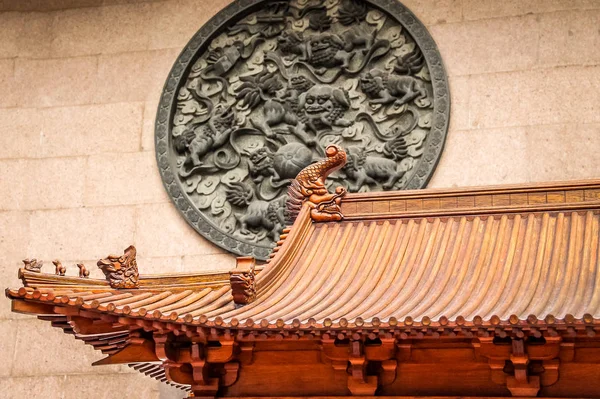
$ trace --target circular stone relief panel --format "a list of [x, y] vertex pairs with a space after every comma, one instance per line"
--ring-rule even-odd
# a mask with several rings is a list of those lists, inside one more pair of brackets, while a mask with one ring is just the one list
[[283, 228], [287, 186], [301, 169], [324, 156], [324, 147], [333, 143], [346, 148], [349, 164], [329, 178], [328, 184], [345, 186], [350, 192], [413, 189], [425, 187], [440, 157], [447, 130], [450, 104], [446, 74], [437, 47], [423, 25], [401, 4], [392, 0], [263, 1], [259, 0], [238, 0], [221, 11], [195, 34], [173, 66], [163, 91], [156, 121], [156, 154], [164, 185], [178, 209], [194, 229], [216, 244], [236, 254], [265, 259]]

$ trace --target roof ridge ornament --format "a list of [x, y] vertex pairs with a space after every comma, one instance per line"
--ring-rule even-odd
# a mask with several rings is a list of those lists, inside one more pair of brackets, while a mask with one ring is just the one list
[[252, 257], [238, 257], [236, 260], [236, 268], [230, 271], [230, 283], [232, 291], [233, 300], [236, 305], [245, 305], [253, 302], [256, 298], [256, 293], [255, 278], [256, 274], [255, 269], [255, 259]]
[[136, 258], [136, 249], [132, 244], [124, 251], [124, 255], [120, 256], [116, 255], [110, 255], [106, 258], [98, 260], [97, 264], [104, 274], [111, 287], [111, 288], [124, 289], [139, 288], [139, 275]]
[[312, 164], [302, 169], [291, 183], [288, 189], [288, 199], [286, 206], [289, 223], [293, 224], [299, 213], [302, 207], [305, 203], [309, 206], [311, 219], [316, 222], [322, 222], [339, 221], [343, 219], [340, 206], [341, 199], [347, 192], [345, 188], [341, 186], [336, 187], [334, 194], [330, 193], [325, 184], [326, 178], [332, 173], [343, 167], [346, 163], [347, 159], [347, 154], [342, 148], [335, 145], [329, 145], [326, 149], [325, 153], [327, 158]]
[[43, 266], [43, 261], [39, 261], [35, 258], [30, 259], [28, 258], [23, 260], [25, 271], [26, 270], [31, 272], [40, 273]]

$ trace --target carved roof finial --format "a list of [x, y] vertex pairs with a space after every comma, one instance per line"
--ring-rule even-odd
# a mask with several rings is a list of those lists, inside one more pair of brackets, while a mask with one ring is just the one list
[[238, 257], [236, 260], [236, 268], [230, 272], [230, 283], [232, 290], [232, 294], [235, 304], [240, 305], [245, 305], [254, 301], [256, 297], [255, 276], [255, 259], [252, 257]]
[[102, 270], [105, 275], [107, 280], [112, 288], [123, 288], [130, 289], [139, 287], [139, 276], [136, 259], [136, 250], [134, 246], [130, 246], [124, 251], [124, 255], [120, 256], [116, 255], [110, 255], [106, 258], [98, 261], [97, 265]]
[[320, 222], [338, 221], [343, 219], [340, 207], [341, 199], [346, 193], [346, 188], [339, 186], [337, 187], [334, 194], [328, 192], [325, 183], [327, 176], [345, 165], [347, 158], [346, 152], [342, 148], [335, 145], [329, 145], [325, 151], [327, 158], [312, 164], [303, 169], [291, 183], [288, 189], [288, 194], [289, 198], [287, 203], [288, 221], [292, 224], [299, 213], [302, 206], [306, 202], [311, 209], [310, 214], [313, 221]]
[[23, 260], [25, 270], [38, 273], [41, 273], [41, 269], [43, 265], [43, 261], [39, 261], [35, 258], [31, 259], [28, 258]]

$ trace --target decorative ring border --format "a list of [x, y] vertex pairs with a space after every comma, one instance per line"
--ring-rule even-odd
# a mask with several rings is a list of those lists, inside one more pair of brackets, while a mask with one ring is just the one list
[[[179, 55], [172, 68], [164, 85], [158, 107], [155, 125], [155, 153], [163, 184], [178, 211], [195, 230], [210, 241], [222, 248], [237, 255], [252, 256], [265, 261], [271, 251], [271, 247], [248, 244], [223, 233], [191, 203], [190, 199], [184, 194], [180, 182], [175, 178], [176, 174], [169, 158], [169, 138], [171, 131], [170, 122], [175, 114], [177, 94], [185, 80], [194, 62], [201, 56], [202, 52], [232, 18], [240, 17], [241, 11], [246, 14], [255, 11], [270, 0], [236, 0], [219, 12], [198, 30]], [[431, 128], [426, 143], [427, 150], [420, 159], [415, 172], [407, 184], [406, 189], [417, 189], [426, 187], [439, 161], [446, 139], [449, 121], [450, 107], [449, 87], [444, 65], [436, 44], [425, 27], [407, 7], [395, 0], [364, 0], [368, 3], [395, 18], [409, 33], [423, 52], [430, 72], [434, 98], [434, 111]]]

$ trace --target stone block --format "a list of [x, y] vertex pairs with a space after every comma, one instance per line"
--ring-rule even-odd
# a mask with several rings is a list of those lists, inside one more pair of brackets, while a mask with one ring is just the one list
[[57, 57], [70, 57], [83, 55], [116, 53], [145, 50], [148, 46], [148, 29], [153, 25], [147, 22], [151, 20], [153, 10], [151, 5], [143, 3], [132, 5], [120, 5], [103, 7], [81, 8], [62, 11], [56, 13], [53, 33], [52, 52]]
[[19, 1], [11, 0], [0, 0], [0, 11], [52, 11], [73, 8], [98, 6], [103, 4], [103, 0], [17, 0]]
[[0, 191], [2, 194], [0, 197], [0, 210], [15, 210], [20, 209], [23, 189], [22, 175], [24, 170], [24, 161], [20, 160], [5, 160], [0, 162], [0, 176], [2, 176], [2, 180], [0, 180]]
[[532, 126], [525, 129], [526, 137], [528, 168], [532, 181], [540, 182], [548, 181], [596, 178], [600, 177], [600, 124], [575, 124], [571, 125]]
[[28, 212], [9, 211], [7, 212], [0, 212], [0, 226], [3, 226], [0, 230], [0, 269], [9, 263], [18, 261], [27, 257], [27, 252], [30, 227], [30, 220]]
[[54, 17], [52, 13], [35, 13], [21, 14], [24, 16], [23, 23], [16, 41], [19, 57], [34, 58], [54, 58], [51, 47], [53, 37], [52, 32]]
[[76, 260], [99, 259], [113, 253], [119, 254], [130, 245], [134, 243], [134, 232], [135, 224], [134, 219], [135, 207], [98, 207], [94, 208], [87, 208], [41, 211], [31, 212], [31, 231], [29, 241], [29, 255], [40, 259], [51, 260], [56, 258]]
[[38, 13], [2, 12], [0, 18], [0, 58], [26, 57], [31, 58], [43, 58], [51, 56], [49, 46], [51, 39], [52, 16], [48, 14]]
[[102, 3], [105, 6], [109, 6], [123, 4], [129, 4], [146, 3], [159, 2], [170, 1], [168, 0], [103, 0]]
[[527, 169], [528, 164], [526, 146], [526, 137], [524, 128], [503, 128], [501, 129], [492, 129], [465, 131], [454, 131], [450, 132], [439, 164], [428, 186], [430, 188], [475, 186], [505, 184], [522, 183], [530, 181]]
[[151, 98], [159, 96], [172, 66], [180, 50], [169, 49], [162, 50], [126, 53], [111, 55], [103, 55], [99, 57], [98, 78], [103, 84], [98, 88], [95, 98], [95, 102], [99, 103], [145, 101]]
[[85, 158], [54, 158], [50, 159], [15, 160], [0, 161], [0, 168], [3, 178], [0, 186], [5, 194], [0, 199], [0, 210], [12, 210], [19, 209], [23, 210], [46, 209], [77, 207], [83, 205], [83, 197], [84, 179], [80, 178], [85, 168]]
[[[22, 260], [28, 257], [29, 223], [29, 212], [10, 211], [8, 212], [0, 212], [0, 246], [0, 281], [2, 284], [1, 288], [19, 288], [22, 284], [18, 277], [18, 269], [23, 266]], [[21, 319], [31, 317], [26, 315], [19, 314], [11, 312], [11, 303], [3, 294], [0, 298], [0, 320], [13, 319]]]
[[178, 212], [172, 203], [137, 206], [136, 223], [136, 246], [141, 257], [168, 257], [192, 255], [222, 254], [224, 251], [201, 236], [192, 228]]
[[521, 96], [521, 108], [528, 111], [529, 125], [561, 124], [567, 122], [580, 122], [589, 123], [600, 122], [600, 65], [596, 66], [559, 68], [529, 72], [525, 76], [530, 77], [523, 86], [523, 92]]
[[31, 108], [9, 108], [0, 113], [0, 158], [30, 158], [72, 156], [106, 153], [131, 152], [139, 151], [142, 120], [142, 105], [138, 103], [121, 103], [115, 104], [37, 109]]
[[155, 123], [158, 107], [158, 99], [156, 100], [146, 101], [144, 105], [144, 115], [143, 120], [141, 145], [143, 151], [155, 151]]
[[181, 0], [183, 1], [156, 3], [154, 4], [153, 19], [150, 25], [153, 28], [149, 34], [149, 49], [177, 48], [183, 48], [196, 32], [212, 17], [231, 2], [230, 0], [215, 0], [208, 2], [199, 2], [195, 0]]
[[41, 146], [40, 156], [46, 157], [71, 156], [110, 153], [126, 153], [139, 151], [142, 119], [142, 105], [138, 103], [118, 103], [114, 104], [68, 107], [47, 109], [42, 111], [43, 129], [40, 140]]
[[181, 272], [192, 273], [198, 273], [210, 271], [219, 271], [226, 272], [235, 268], [236, 263], [236, 259], [235, 255], [227, 253], [221, 254], [206, 255], [192, 256], [184, 256], [182, 264]]
[[153, 274], [161, 274], [176, 273], [181, 272], [182, 268], [182, 256], [174, 257], [156, 257], [152, 258], [143, 256], [143, 254], [138, 257], [138, 267], [140, 274], [146, 275]]
[[497, 18], [530, 14], [535, 14], [548, 13], [557, 11], [581, 9], [589, 9], [600, 8], [600, 3], [595, 0], [572, 0], [568, 1], [558, 0], [530, 0], [526, 1], [518, 0], [505, 0], [501, 1], [493, 0], [464, 0], [463, 7], [463, 11], [464, 19], [469, 20], [492, 18]]
[[41, 136], [43, 133], [41, 113], [34, 109], [10, 108], [0, 111], [0, 159], [23, 158], [35, 157], [39, 155], [40, 149]]
[[427, 27], [431, 25], [455, 22], [462, 20], [462, 0], [433, 0], [425, 2], [418, 0], [403, 0], [402, 2], [409, 10], [413, 12], [420, 21]]
[[535, 64], [537, 55], [535, 50], [538, 44], [538, 27], [535, 17], [528, 17], [507, 18], [477, 21], [471, 21], [453, 24], [445, 24], [432, 26], [430, 30], [439, 48], [450, 76], [476, 74], [505, 71], [524, 70], [529, 68]]
[[[18, 58], [15, 62], [15, 85], [22, 89], [18, 98], [18, 105], [25, 107], [44, 107], [77, 104], [90, 104], [98, 90], [97, 57], [81, 57], [78, 58], [37, 60]], [[103, 87], [107, 82], [102, 82]]]
[[8, 12], [0, 14], [0, 48], [2, 49], [1, 58], [10, 58], [17, 57], [19, 53], [18, 42], [18, 38], [21, 33], [24, 21], [24, 17], [22, 14], [13, 12]]
[[12, 369], [12, 375], [17, 377], [88, 373], [93, 374], [108, 374], [118, 372], [119, 366], [92, 367], [91, 363], [102, 358], [102, 354], [88, 345], [68, 334], [64, 334], [62, 330], [51, 326], [49, 322], [42, 322], [36, 319], [16, 320], [18, 325], [17, 338], [13, 341], [15, 346], [15, 362]]
[[0, 359], [3, 359], [4, 366], [0, 368], [0, 378], [9, 376], [11, 373], [13, 359], [15, 359], [14, 354], [15, 347], [14, 343], [16, 339], [17, 331], [17, 320], [0, 320], [0, 336], [2, 336], [2, 340], [0, 340]]
[[469, 128], [469, 114], [470, 92], [469, 76], [456, 76], [449, 78], [450, 94], [451, 100], [450, 111], [451, 109], [450, 120], [450, 127], [454, 130], [465, 130]]
[[[0, 391], [5, 399], [63, 399], [65, 376], [35, 376], [33, 377], [18, 377], [0, 378]], [[22, 359], [22, 363], [29, 363], [30, 359]]]
[[469, 124], [471, 128], [481, 128], [551, 124], [558, 124], [570, 122], [584, 122], [591, 123], [600, 121], [598, 106], [600, 102], [600, 66], [591, 66], [587, 67], [571, 67], [507, 73], [476, 75], [470, 77], [470, 104], [469, 109], [470, 119]]
[[156, 163], [154, 152], [140, 152], [124, 154], [107, 154], [91, 156], [88, 161], [86, 174], [85, 197], [85, 205], [90, 206], [136, 204], [169, 202], [169, 198], [163, 186]]
[[[66, 377], [64, 394], [63, 399], [75, 399], [86, 398], [109, 399], [138, 398], [159, 399], [159, 386], [160, 382], [138, 373], [134, 374], [81, 375], [67, 375]], [[99, 369], [106, 366], [102, 366], [94, 369]]]
[[13, 107], [17, 105], [19, 95], [15, 85], [14, 79], [15, 59], [0, 59], [0, 90], [4, 93], [0, 97], [0, 108]]
[[538, 54], [538, 64], [545, 67], [567, 65], [596, 64], [600, 62], [600, 9], [594, 10], [543, 14], [537, 17], [540, 27], [540, 38]]

